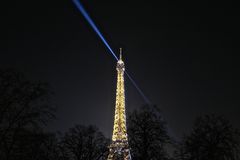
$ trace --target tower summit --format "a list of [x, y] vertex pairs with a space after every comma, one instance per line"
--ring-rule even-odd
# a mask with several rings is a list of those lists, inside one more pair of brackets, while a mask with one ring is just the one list
[[120, 54], [116, 69], [117, 71], [117, 80], [116, 99], [115, 108], [114, 125], [113, 130], [112, 141], [109, 147], [109, 151], [108, 160], [131, 160], [130, 149], [129, 150], [127, 131], [126, 122], [125, 103], [125, 97], [124, 80], [124, 76], [125, 66], [122, 57], [122, 48], [120, 48]]

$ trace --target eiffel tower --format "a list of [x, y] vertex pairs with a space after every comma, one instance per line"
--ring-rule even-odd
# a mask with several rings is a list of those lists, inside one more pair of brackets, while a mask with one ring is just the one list
[[122, 50], [120, 47], [120, 55], [119, 60], [118, 60], [116, 69], [117, 71], [117, 80], [116, 99], [115, 110], [114, 123], [112, 139], [112, 141], [109, 147], [109, 154], [107, 160], [131, 160], [130, 149], [128, 142], [127, 130], [126, 123], [125, 104], [125, 99], [124, 80], [124, 74], [125, 68], [124, 63], [122, 59]]

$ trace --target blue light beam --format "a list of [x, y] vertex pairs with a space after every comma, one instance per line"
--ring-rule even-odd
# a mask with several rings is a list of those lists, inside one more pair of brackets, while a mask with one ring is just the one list
[[149, 100], [144, 94], [140, 88], [138, 86], [131, 76], [129, 75], [127, 71], [125, 71], [125, 73], [129, 79], [135, 87], [140, 94], [142, 96], [144, 100], [147, 104], [151, 104]]
[[[79, 0], [72, 0], [78, 9], [90, 25], [98, 36], [99, 36], [102, 41], [109, 50], [113, 57], [118, 61], [118, 58], [111, 48], [110, 46], [105, 39], [98, 28], [97, 27], [84, 8], [82, 4]], [[145, 102], [145, 103], [150, 104], [151, 104], [149, 100], [144, 94], [140, 88], [138, 86], [131, 76], [126, 72], [125, 72], [127, 76], [131, 82], [143, 98]]]
[[96, 33], [100, 38], [105, 45], [109, 50], [116, 60], [118, 60], [118, 58], [109, 45], [99, 30], [93, 21], [88, 14], [79, 0], [73, 0], [74, 3], [79, 10], [90, 25]]

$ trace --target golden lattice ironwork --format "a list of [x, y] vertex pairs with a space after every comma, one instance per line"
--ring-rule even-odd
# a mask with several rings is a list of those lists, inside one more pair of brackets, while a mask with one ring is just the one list
[[124, 74], [125, 68], [124, 63], [122, 59], [122, 50], [120, 47], [120, 54], [119, 61], [118, 59], [116, 70], [117, 68], [117, 80], [116, 99], [115, 110], [114, 123], [112, 139], [112, 142], [109, 147], [109, 151], [108, 160], [131, 160], [130, 151], [128, 143], [127, 130], [126, 123], [125, 104], [125, 98], [124, 79]]

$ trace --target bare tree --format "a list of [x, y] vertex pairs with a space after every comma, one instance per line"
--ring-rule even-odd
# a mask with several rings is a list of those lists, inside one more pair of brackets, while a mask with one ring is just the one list
[[51, 94], [46, 84], [38, 82], [31, 82], [27, 80], [20, 74], [12, 70], [0, 70], [0, 157], [7, 160], [18, 159], [14, 155], [18, 139], [21, 134], [27, 130], [40, 130], [40, 126], [47, 123], [50, 119], [54, 118], [54, 109], [49, 102], [49, 98]]
[[103, 134], [95, 127], [93, 126], [88, 126], [78, 125], [73, 128], [69, 129], [69, 131], [65, 133], [65, 134], [62, 140], [63, 146], [65, 150], [64, 152], [67, 153], [67, 158], [68, 156], [70, 160], [98, 160], [103, 159], [106, 155], [108, 150], [107, 146], [109, 141], [105, 138]]
[[128, 131], [131, 150], [131, 152], [133, 159], [142, 160], [158, 160], [165, 159], [168, 157], [166, 151], [165, 152], [165, 147], [167, 143], [170, 143], [170, 138], [168, 135], [166, 127], [166, 122], [162, 120], [162, 118], [159, 111], [156, 106], [145, 106], [140, 109], [133, 112], [129, 115], [128, 122]]
[[55, 134], [39, 132], [35, 132], [26, 130], [21, 130], [16, 139], [16, 144], [14, 149], [12, 150], [14, 151], [11, 156], [11, 160], [56, 160], [61, 160], [61, 152], [59, 151], [59, 147], [57, 138], [56, 138]]
[[232, 126], [224, 117], [220, 116], [211, 115], [208, 115], [197, 118], [192, 131], [189, 135], [185, 137], [182, 143], [182, 157], [186, 157], [183, 159], [192, 160], [238, 160], [239, 158], [240, 145], [239, 140], [240, 136], [239, 131]]

